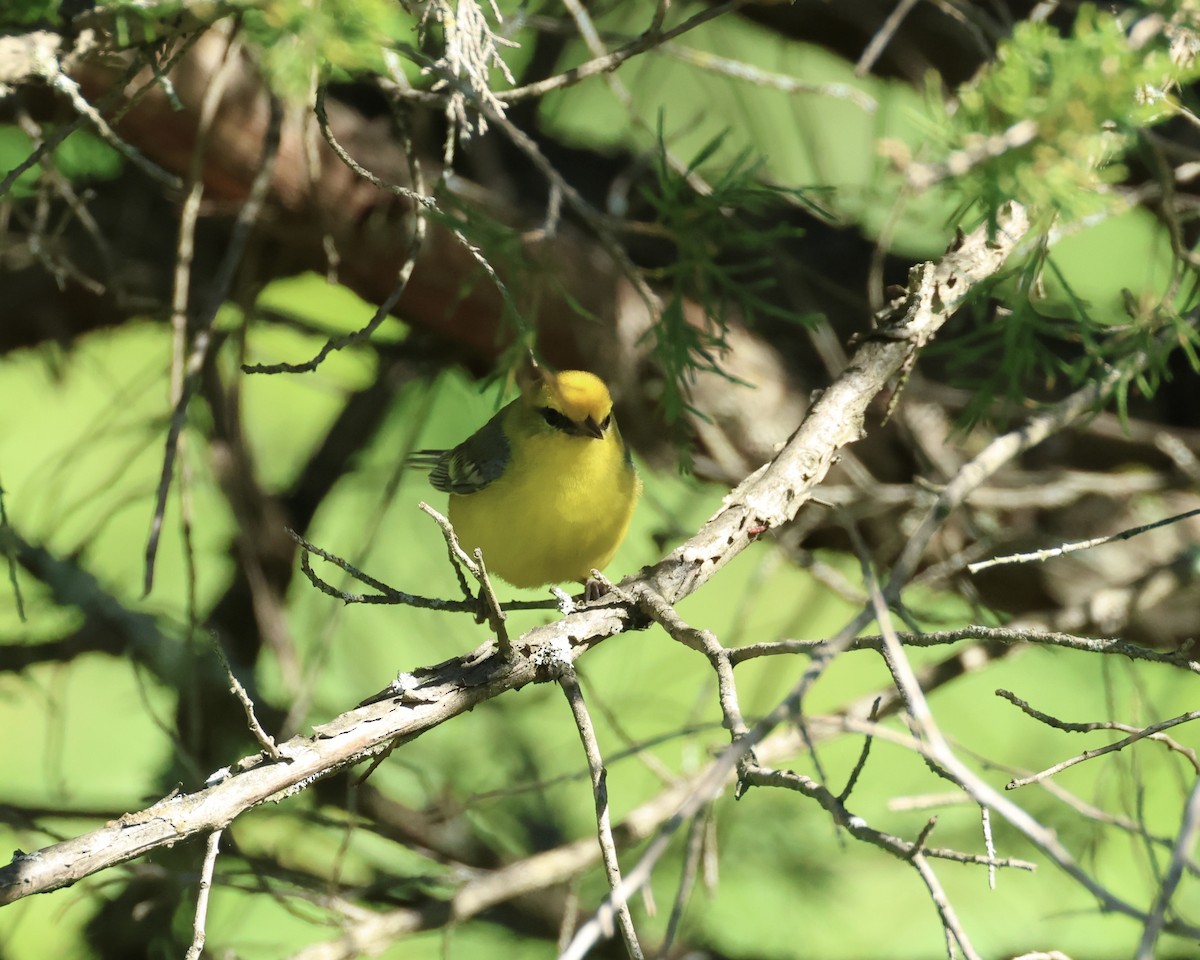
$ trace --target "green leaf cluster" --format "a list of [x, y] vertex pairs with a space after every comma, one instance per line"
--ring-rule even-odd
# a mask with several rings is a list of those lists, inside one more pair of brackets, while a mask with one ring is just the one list
[[198, 21], [213, 22], [230, 13], [235, 7], [233, 3], [217, 0], [204, 4], [186, 4], [181, 0], [162, 0], [153, 4], [141, 3], [136, 0], [108, 0], [96, 4], [95, 12], [102, 15], [108, 42], [119, 48], [123, 48], [155, 43], [165, 36], [176, 32], [185, 14]]
[[[762, 163], [745, 150], [728, 163], [714, 168], [706, 191], [696, 190], [691, 181], [721, 149], [725, 134], [711, 138], [682, 172], [670, 164], [661, 119], [654, 188], [641, 191], [658, 225], [674, 246], [674, 258], [654, 276], [671, 292], [659, 321], [648, 335], [653, 337], [655, 354], [667, 379], [662, 408], [669, 424], [677, 422], [685, 411], [698, 412], [687, 403], [686, 388], [696, 371], [703, 370], [724, 374], [719, 365], [719, 354], [727, 348], [726, 336], [734, 320], [752, 325], [762, 317], [802, 323], [808, 320], [770, 297], [776, 275], [770, 266], [779, 257], [783, 242], [800, 237], [802, 229], [784, 219], [766, 222], [771, 213], [797, 204], [815, 209], [801, 191], [773, 185], [762, 180]], [[702, 304], [706, 321], [699, 325], [684, 310], [689, 299]]]
[[[101, 180], [116, 177], [124, 161], [114, 149], [88, 130], [77, 130], [54, 150], [52, 161], [57, 171], [70, 180], [85, 179]], [[28, 158], [34, 148], [33, 140], [23, 131], [14, 125], [0, 124], [0, 172], [14, 169]], [[39, 176], [44, 169], [44, 161], [34, 165], [17, 177], [8, 195], [16, 198], [36, 195]]]
[[[1136, 141], [1140, 130], [1174, 116], [1176, 109], [1171, 92], [1197, 76], [1197, 59], [1179, 53], [1188, 47], [1189, 27], [1166, 21], [1147, 38], [1140, 38], [1125, 19], [1086, 5], [1080, 9], [1071, 34], [1065, 36], [1044, 22], [1021, 21], [1009, 41], [1001, 45], [993, 64], [958, 92], [958, 106], [946, 117], [949, 148], [975, 160], [960, 186], [970, 199], [991, 210], [1012, 198], [1021, 201], [1036, 215], [1058, 214], [1071, 221], [1108, 209], [1113, 201], [1109, 186], [1125, 176], [1122, 158]], [[1019, 123], [1035, 122], [1034, 137], [1021, 145], [1006, 146], [1003, 140]]]
[[394, 46], [398, 38], [414, 32], [415, 26], [399, 5], [388, 0], [328, 0], [315, 4], [301, 0], [267, 0], [244, 12], [244, 22], [247, 32], [261, 52], [261, 62], [274, 91], [285, 99], [306, 97], [313, 81], [314, 66], [319, 72], [319, 79], [326, 80], [366, 71], [385, 74], [384, 51]]
[[386, 75], [385, 52], [403, 45], [403, 38], [415, 37], [416, 25], [401, 5], [385, 0], [323, 0], [318, 4], [303, 0], [212, 0], [206, 3], [184, 3], [166, 0], [149, 5], [132, 0], [107, 0], [96, 8], [113, 15], [112, 32], [118, 46], [150, 43], [177, 29], [181, 13], [197, 23], [213, 24], [227, 17], [236, 17], [244, 38], [256, 49], [256, 59], [274, 93], [286, 100], [308, 99], [314, 80], [322, 82], [368, 72]]
[[6, 1], [0, 3], [0, 28], [25, 27], [44, 21], [58, 23], [59, 0], [20, 0]]
[[[1007, 277], [987, 288], [1009, 306], [998, 322], [987, 319], [936, 349], [975, 394], [963, 418], [967, 424], [986, 416], [998, 395], [1020, 408], [1034, 392], [1085, 383], [1107, 367], [1142, 358], [1142, 372], [1119, 392], [1122, 407], [1130, 387], [1150, 396], [1168, 375], [1168, 345], [1182, 347], [1189, 361], [1196, 355], [1197, 330], [1187, 315], [1196, 303], [1195, 273], [1181, 258], [1167, 228], [1113, 188], [1126, 177], [1126, 158], [1135, 151], [1162, 167], [1144, 131], [1185, 111], [1181, 90], [1197, 76], [1195, 14], [1187, 4], [1165, 5], [1116, 17], [1088, 5], [1081, 7], [1071, 30], [1064, 34], [1044, 22], [1021, 21], [988, 67], [958, 91], [958, 102], [943, 114], [947, 168], [958, 175], [951, 184], [965, 204], [988, 216], [1011, 198], [1023, 203], [1042, 228], [1042, 240]], [[1053, 222], [1069, 230], [1051, 246], [1047, 229]]]

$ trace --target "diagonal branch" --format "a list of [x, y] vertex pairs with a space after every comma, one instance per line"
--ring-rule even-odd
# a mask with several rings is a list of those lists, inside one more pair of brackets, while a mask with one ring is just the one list
[[[491, 641], [464, 657], [401, 675], [383, 700], [344, 713], [308, 737], [295, 737], [278, 747], [287, 763], [266, 763], [261, 756], [249, 757], [232, 767], [235, 773], [194, 794], [179, 795], [122, 818], [97, 831], [27, 854], [0, 870], [0, 904], [65, 886], [93, 873], [195, 835], [223, 827], [243, 812], [269, 800], [281, 800], [320, 779], [415, 737], [493, 697], [550, 678], [542, 649], [569, 645], [571, 660], [611, 635], [645, 626], [645, 619], [623, 604], [589, 606], [556, 622], [530, 630], [513, 643], [518, 656], [506, 661]], [[844, 373], [823, 393], [779, 455], [732, 490], [715, 516], [694, 536], [657, 564], [622, 585], [648, 587], [672, 603], [695, 591], [766, 530], [789, 522], [810, 497], [843, 447], [861, 438], [867, 407], [911, 356], [915, 346], [928, 340], [964, 301], [973, 285], [996, 273], [1029, 228], [1023, 208], [1013, 205], [1000, 215], [996, 233], [982, 227], [966, 237], [938, 264], [916, 271], [903, 322], [888, 335], [862, 342]], [[718, 789], [737, 757], [732, 754], [713, 766], [696, 803], [703, 805], [714, 783]]]

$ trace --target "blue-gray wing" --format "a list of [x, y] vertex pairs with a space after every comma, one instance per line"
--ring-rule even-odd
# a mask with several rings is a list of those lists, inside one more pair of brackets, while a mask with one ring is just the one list
[[430, 482], [436, 489], [455, 494], [470, 494], [485, 488], [502, 474], [509, 460], [509, 442], [500, 424], [501, 411], [477, 431], [452, 450], [422, 450], [411, 455], [408, 461], [411, 465], [430, 469]]

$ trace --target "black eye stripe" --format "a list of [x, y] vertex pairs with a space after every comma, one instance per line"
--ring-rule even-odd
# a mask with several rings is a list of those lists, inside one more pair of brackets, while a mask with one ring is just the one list
[[[550, 407], [540, 407], [538, 411], [546, 423], [558, 430], [574, 435], [578, 435], [585, 431], [581, 428], [580, 423], [572, 420], [561, 412]], [[599, 424], [600, 431], [607, 431], [612, 421], [611, 411]], [[589, 419], [588, 423], [595, 423]]]
[[557, 429], [569, 431], [575, 429], [575, 425], [570, 419], [560, 412], [549, 407], [542, 407], [539, 411], [547, 424]]

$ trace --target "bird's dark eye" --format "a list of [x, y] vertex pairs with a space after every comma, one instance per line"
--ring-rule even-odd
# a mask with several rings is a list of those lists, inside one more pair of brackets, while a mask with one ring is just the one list
[[573, 429], [575, 425], [569, 418], [559, 411], [549, 407], [540, 408], [541, 415], [547, 424], [559, 430], [569, 431]]
[[609, 427], [612, 420], [612, 416], [610, 412], [601, 422], [600, 427], [602, 431], [606, 431]]

